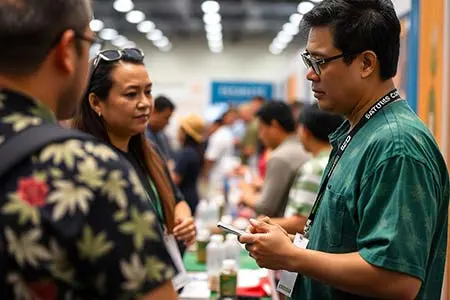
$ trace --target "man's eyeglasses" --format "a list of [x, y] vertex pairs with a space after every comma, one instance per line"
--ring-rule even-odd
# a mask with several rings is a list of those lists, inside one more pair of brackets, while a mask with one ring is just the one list
[[[105, 42], [102, 40], [96, 37], [88, 37], [84, 35], [79, 33], [74, 30], [75, 32], [75, 38], [81, 40], [85, 41], [90, 43], [89, 56], [90, 60], [94, 58], [97, 54], [104, 46]], [[64, 33], [64, 32], [69, 29], [66, 29], [57, 35], [50, 48], [54, 48], [60, 41]]]
[[319, 77], [321, 73], [321, 69], [320, 66], [335, 60], [353, 55], [355, 54], [353, 53], [344, 53], [334, 56], [328, 58], [324, 58], [320, 59], [312, 57], [310, 53], [306, 52], [302, 53], [301, 52], [301, 57], [304, 64], [307, 69], [312, 68], [315, 73], [316, 73]]
[[94, 60], [93, 65], [92, 73], [94, 73], [101, 61], [112, 62], [118, 61], [124, 58], [139, 62], [142, 62], [144, 58], [144, 54], [141, 49], [133, 48], [124, 48], [126, 49], [118, 50], [105, 50], [98, 53]]
[[89, 54], [89, 58], [90, 60], [94, 58], [101, 50], [104, 46], [105, 42], [102, 40], [96, 37], [87, 37], [83, 35], [76, 33], [75, 36], [77, 38], [88, 42], [92, 45], [90, 45]]

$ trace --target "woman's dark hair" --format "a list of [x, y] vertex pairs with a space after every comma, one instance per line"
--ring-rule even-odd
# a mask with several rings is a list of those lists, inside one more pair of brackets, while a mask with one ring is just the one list
[[184, 132], [185, 136], [184, 140], [183, 145], [184, 148], [189, 147], [191, 147], [195, 149], [199, 156], [201, 160], [201, 165], [203, 165], [204, 159], [204, 154], [206, 149], [205, 144], [206, 143], [199, 142], [201, 143], [198, 142], [194, 139], [182, 128], [180, 129]]
[[95, 94], [100, 101], [107, 101], [108, 97], [113, 86], [112, 74], [119, 62], [107, 62], [101, 61], [91, 75], [86, 92], [77, 111], [72, 123], [73, 128], [77, 129], [90, 134], [105, 142], [110, 143], [110, 140], [105, 125], [100, 117], [92, 108], [89, 101], [90, 94]]

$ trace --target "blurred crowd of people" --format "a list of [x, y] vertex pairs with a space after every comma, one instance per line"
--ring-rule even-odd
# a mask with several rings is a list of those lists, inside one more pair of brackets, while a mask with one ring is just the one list
[[177, 120], [177, 144], [170, 140], [169, 136], [165, 131], [176, 108], [175, 102], [164, 96], [157, 96], [154, 101], [155, 108], [146, 130], [147, 136], [159, 150], [172, 174], [172, 179], [182, 193], [194, 216], [201, 197], [208, 199], [224, 193], [224, 186], [230, 177], [237, 178], [240, 195], [238, 204], [253, 209], [254, 215], [271, 217], [292, 233], [302, 232], [307, 218], [315, 199], [323, 170], [327, 164], [331, 148], [328, 142], [328, 137], [343, 121], [342, 117], [321, 111], [316, 104], [306, 104], [299, 101], [288, 104], [282, 101], [270, 100], [257, 96], [240, 105], [230, 106], [208, 125], [200, 115], [189, 114]]

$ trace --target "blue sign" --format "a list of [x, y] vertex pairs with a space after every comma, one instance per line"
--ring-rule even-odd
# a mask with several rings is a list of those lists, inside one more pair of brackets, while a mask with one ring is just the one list
[[270, 83], [244, 82], [220, 82], [216, 81], [212, 82], [211, 91], [211, 103], [240, 103], [248, 101], [252, 98], [256, 96], [260, 96], [264, 97], [269, 100], [273, 97], [273, 85]]

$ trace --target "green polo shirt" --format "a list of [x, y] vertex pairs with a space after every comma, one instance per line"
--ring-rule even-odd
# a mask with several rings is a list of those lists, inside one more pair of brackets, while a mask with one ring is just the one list
[[[371, 264], [385, 269], [407, 274], [422, 280], [422, 285], [417, 299], [439, 299], [442, 287], [445, 261], [447, 234], [449, 194], [449, 179], [445, 162], [432, 135], [403, 99], [389, 105], [373, 117], [354, 137], [344, 153], [328, 183], [314, 223], [310, 231], [309, 249], [330, 253], [344, 253], [359, 252], [362, 258]], [[348, 294], [299, 274], [292, 299], [368, 299]], [[329, 162], [333, 161], [338, 147], [344, 140], [350, 128], [349, 123], [345, 122], [330, 138], [333, 149]], [[330, 162], [324, 173], [330, 168]]]

